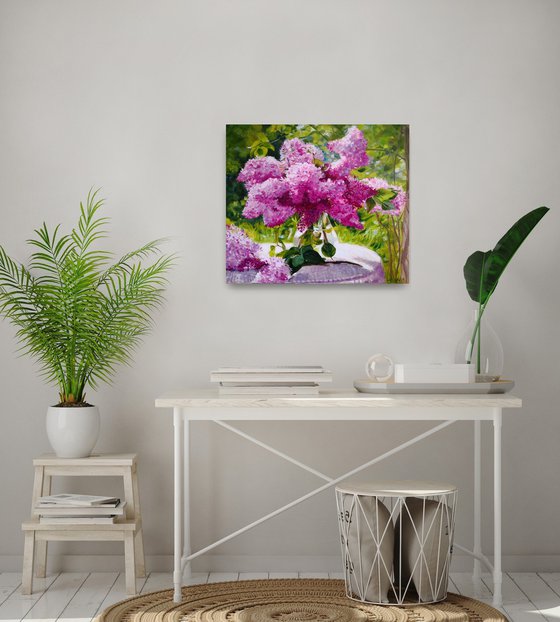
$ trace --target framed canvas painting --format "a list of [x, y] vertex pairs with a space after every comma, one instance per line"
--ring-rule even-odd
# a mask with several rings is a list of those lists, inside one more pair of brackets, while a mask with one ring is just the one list
[[228, 125], [226, 129], [226, 282], [234, 284], [359, 284], [409, 283], [409, 195], [408, 180], [409, 125], [252, 125]]

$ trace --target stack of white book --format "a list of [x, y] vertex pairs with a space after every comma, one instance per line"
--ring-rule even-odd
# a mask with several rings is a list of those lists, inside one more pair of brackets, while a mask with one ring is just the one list
[[40, 497], [34, 507], [34, 515], [39, 517], [40, 522], [46, 524], [109, 524], [114, 523], [117, 517], [123, 517], [126, 502], [114, 497], [95, 496], [69, 493], [62, 493], [48, 496]]
[[275, 367], [247, 367], [243, 368], [223, 367], [211, 372], [210, 377], [211, 382], [219, 383], [219, 394], [224, 395], [246, 395], [257, 394], [280, 395], [318, 395], [320, 383], [332, 382], [332, 373], [320, 366], [277, 366]]

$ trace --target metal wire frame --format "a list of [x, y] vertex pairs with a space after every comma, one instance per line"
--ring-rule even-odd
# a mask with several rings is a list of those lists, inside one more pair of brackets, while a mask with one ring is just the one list
[[[193, 409], [174, 404], [173, 409], [174, 441], [174, 565], [173, 578], [175, 602], [181, 602], [182, 573], [190, 577], [192, 560], [272, 518], [309, 499], [330, 487], [434, 434], [457, 421], [473, 420], [475, 432], [474, 439], [474, 546], [472, 550], [455, 543], [456, 548], [474, 557], [475, 561], [473, 579], [480, 582], [481, 564], [485, 565], [493, 576], [493, 605], [502, 606], [501, 525], [501, 443], [502, 407], [495, 407], [487, 409], [475, 409], [471, 414], [471, 409], [457, 409], [454, 418], [434, 417], [442, 423], [336, 478], [330, 478], [318, 471], [314, 474], [327, 482], [321, 486], [244, 527], [193, 553], [191, 548], [190, 525], [190, 502], [189, 485], [190, 463], [189, 456], [190, 421], [199, 418], [191, 416]], [[482, 523], [482, 502], [481, 495], [482, 481], [481, 458], [481, 423], [486, 420], [492, 421], [494, 454], [493, 464], [494, 494], [493, 530], [494, 534], [493, 563], [482, 553], [481, 527]], [[269, 450], [269, 446], [226, 423], [222, 426]], [[275, 450], [276, 455], [310, 472], [316, 471], [283, 453]], [[216, 424], [224, 424], [217, 418], [211, 418]], [[465, 411], [470, 416], [464, 417]]]
[[[389, 603], [399, 605], [418, 603], [428, 604], [445, 599], [453, 544], [458, 493], [454, 490], [440, 494], [417, 496], [384, 496], [353, 494], [336, 489], [336, 496], [341, 542], [341, 548], [347, 597], [355, 600], [380, 604]], [[394, 554], [386, 560], [382, 553], [384, 539], [395, 539]], [[362, 551], [365, 545], [364, 538], [369, 540], [368, 545], [374, 544], [375, 552], [372, 560], [365, 560]], [[426, 547], [435, 543], [438, 548], [434, 570], [432, 560], [427, 560]], [[375, 499], [375, 509], [373, 513], [364, 507], [365, 499]], [[386, 523], [380, 526], [380, 504], [385, 509]], [[408, 558], [413, 543], [418, 549], [418, 553], [412, 561]], [[408, 536], [407, 546], [403, 547], [403, 522]], [[357, 540], [357, 549], [350, 550], [350, 540]], [[371, 594], [378, 594], [378, 600], [371, 600]], [[385, 577], [391, 578], [387, 591]], [[419, 502], [422, 510], [419, 517], [417, 511]]]

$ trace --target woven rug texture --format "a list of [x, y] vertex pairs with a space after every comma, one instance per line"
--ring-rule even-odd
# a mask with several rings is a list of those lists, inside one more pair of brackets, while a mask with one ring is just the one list
[[365, 604], [346, 598], [343, 580], [319, 579], [276, 579], [268, 580], [233, 581], [184, 587], [182, 603], [173, 603], [173, 590], [165, 590], [136, 596], [111, 606], [95, 619], [99, 622], [439, 622], [507, 622], [507, 618], [496, 609], [480, 601], [450, 593], [445, 601], [436, 604], [401, 606]]

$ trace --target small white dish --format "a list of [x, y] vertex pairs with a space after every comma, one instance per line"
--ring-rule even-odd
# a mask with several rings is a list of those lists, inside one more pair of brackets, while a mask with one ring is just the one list
[[508, 380], [501, 380], [493, 382], [467, 383], [389, 383], [377, 382], [369, 378], [354, 380], [354, 386], [356, 390], [363, 393], [380, 394], [496, 394], [503, 394], [509, 392], [515, 385], [514, 381]]

